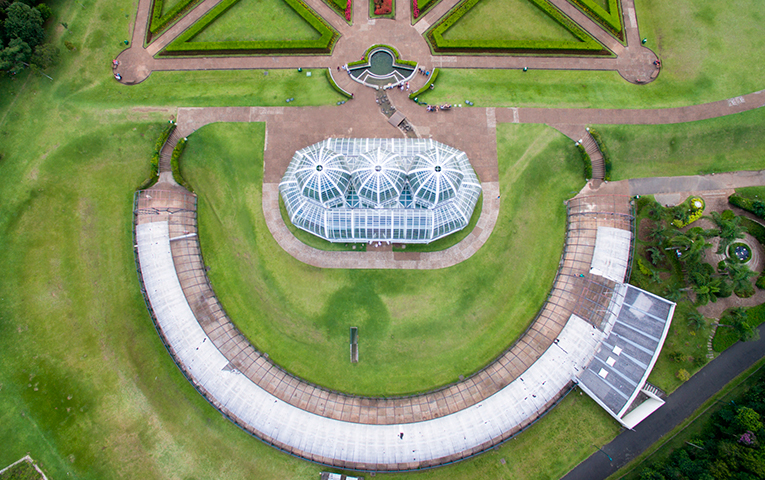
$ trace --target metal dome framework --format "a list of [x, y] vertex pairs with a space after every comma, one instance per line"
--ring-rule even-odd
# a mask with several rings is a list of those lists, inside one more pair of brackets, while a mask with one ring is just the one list
[[332, 138], [296, 151], [279, 187], [289, 218], [295, 226], [331, 242], [354, 242], [393, 241], [397, 243], [428, 243], [460, 230], [468, 225], [481, 192], [480, 183], [465, 153], [447, 145], [428, 139], [362, 139]]

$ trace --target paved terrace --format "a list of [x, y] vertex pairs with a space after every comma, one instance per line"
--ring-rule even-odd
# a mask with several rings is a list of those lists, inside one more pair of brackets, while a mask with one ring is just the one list
[[[457, 4], [459, 0], [444, 0], [420, 18], [414, 26], [410, 24], [411, 2], [407, 0], [396, 2], [395, 19], [370, 19], [366, 2], [357, 0], [354, 10], [353, 24], [349, 25], [321, 0], [304, 0], [312, 9], [342, 35], [331, 55], [313, 56], [255, 56], [163, 58], [155, 56], [177, 37], [216, 6], [222, 0], [204, 0], [166, 31], [144, 46], [150, 15], [152, 0], [139, 0], [130, 48], [119, 54], [120, 65], [117, 70], [125, 84], [141, 83], [154, 71], [213, 70], [293, 68], [334, 68], [356, 60], [371, 45], [382, 43], [396, 47], [405, 59], [418, 61], [423, 68], [468, 68], [596, 70], [615, 70], [628, 81], [635, 83], [649, 83], [660, 73], [653, 63], [658, 58], [651, 50], [641, 45], [634, 0], [622, 0], [626, 41], [622, 44], [566, 0], [550, 0], [555, 6], [612, 52], [610, 57], [480, 55], [433, 55], [422, 34]], [[344, 88], [357, 93], [363, 87], [347, 78], [339, 78], [338, 82]], [[417, 90], [426, 81], [424, 77], [416, 76], [413, 85]]]
[[474, 376], [456, 384], [426, 394], [397, 398], [367, 398], [328, 391], [288, 374], [259, 352], [238, 332], [219, 304], [207, 279], [196, 233], [195, 197], [182, 189], [162, 183], [137, 195], [135, 214], [137, 253], [147, 301], [160, 334], [182, 370], [211, 403], [247, 431], [269, 443], [307, 459], [344, 468], [381, 471], [416, 469], [456, 461], [492, 447], [524, 429], [553, 406], [570, 387], [572, 378], [594, 355], [601, 331], [591, 327], [600, 323], [610, 301], [613, 283], [589, 273], [598, 225], [630, 229], [631, 221], [629, 196], [617, 195], [577, 197], [571, 204], [566, 244], [559, 271], [547, 302], [525, 334], [495, 361]]

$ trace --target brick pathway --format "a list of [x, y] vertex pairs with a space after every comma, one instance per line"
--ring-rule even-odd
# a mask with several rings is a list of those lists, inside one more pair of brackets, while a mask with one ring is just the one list
[[[624, 19], [627, 44], [622, 44], [566, 0], [550, 0], [561, 10], [614, 53], [609, 57], [542, 56], [432, 55], [422, 33], [455, 6], [458, 0], [445, 0], [419, 19], [415, 27], [410, 24], [411, 4], [406, 0], [396, 2], [396, 19], [369, 19], [367, 5], [359, 0], [354, 11], [353, 25], [349, 25], [320, 0], [305, 0], [310, 7], [336, 29], [341, 35], [331, 55], [299, 56], [280, 56], [157, 58], [156, 55], [190, 26], [213, 8], [221, 0], [204, 0], [164, 33], [154, 38], [148, 46], [143, 46], [152, 0], [139, 0], [131, 46], [117, 57], [121, 63], [117, 70], [125, 84], [140, 83], [155, 71], [298, 68], [333, 68], [358, 59], [369, 46], [382, 43], [396, 47], [404, 59], [419, 61], [424, 68], [470, 68], [584, 70], [614, 70], [631, 83], [648, 83], [657, 77], [658, 70], [653, 63], [657, 58], [653, 52], [640, 44], [633, 0], [623, 0]], [[415, 87], [424, 84], [424, 78], [416, 77]]]

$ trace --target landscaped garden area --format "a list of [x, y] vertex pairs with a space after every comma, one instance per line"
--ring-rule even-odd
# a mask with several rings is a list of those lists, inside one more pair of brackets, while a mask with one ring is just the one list
[[[150, 176], [149, 158], [159, 133], [178, 106], [280, 106], [329, 106], [344, 98], [325, 81], [325, 69], [156, 71], [141, 84], [128, 87], [113, 80], [110, 64], [132, 32], [137, 6], [112, 0], [86, 0], [68, 3], [52, 0], [45, 41], [59, 50], [58, 55], [14, 56], [15, 74], [0, 74], [0, 245], [0, 421], [0, 467], [30, 452], [51, 478], [314, 478], [320, 467], [280, 452], [250, 437], [222, 416], [194, 388], [178, 370], [156, 333], [141, 295], [133, 253], [132, 204], [134, 190]], [[438, 271], [327, 271], [303, 265], [280, 249], [266, 229], [261, 208], [264, 124], [217, 124], [191, 134], [180, 168], [199, 196], [201, 239], [211, 280], [229, 314], [255, 345], [291, 372], [331, 388], [357, 393], [387, 395], [421, 391], [447, 384], [482, 368], [521, 334], [546, 298], [558, 263], [565, 233], [565, 201], [583, 187], [581, 162], [571, 141], [544, 125], [497, 125], [501, 205], [498, 223], [485, 246], [467, 262]], [[608, 107], [643, 108], [689, 105], [737, 96], [761, 89], [765, 61], [758, 2], [747, 0], [696, 2], [636, 0], [640, 29], [666, 66], [657, 80], [643, 87], [626, 83], [616, 72], [439, 69], [437, 88], [423, 95], [431, 103], [470, 99], [478, 106]], [[745, 298], [749, 287], [733, 280], [747, 271], [733, 262], [709, 263], [711, 229], [736, 231], [734, 218], [724, 212], [677, 229], [671, 220], [691, 221], [691, 201], [678, 210], [655, 205], [646, 196], [638, 211], [638, 255], [632, 277], [635, 284], [679, 301], [671, 331], [650, 381], [670, 392], [705, 363], [714, 320], [701, 314], [704, 301]], [[762, 168], [764, 112], [760, 109], [729, 117], [664, 127], [597, 125], [614, 159], [613, 180]], [[618, 434], [618, 425], [590, 399], [574, 390], [559, 406], [524, 433], [495, 450], [456, 465], [420, 473], [389, 475], [393, 478], [557, 478]], [[317, 42], [328, 30], [309, 22], [288, 2], [225, 2], [208, 28], [199, 27], [184, 44], [230, 42], [253, 50], [252, 42]], [[484, 0], [443, 35], [445, 40], [488, 42], [514, 35], [525, 41], [568, 41], [560, 26], [535, 5]], [[765, 317], [762, 306], [729, 309], [722, 317], [714, 342], [715, 351], [749, 336]], [[155, 39], [197, 2], [156, 0], [151, 11]], [[360, 327], [361, 363], [348, 364], [347, 326]], [[736, 191], [746, 201], [730, 204], [756, 213], [765, 191], [760, 187]], [[527, 23], [486, 22], [493, 10], [531, 17]], [[374, 4], [329, 0], [344, 19], [346, 9], [365, 12]], [[765, 228], [748, 218], [739, 221], [748, 234], [762, 242]], [[12, 51], [4, 31], [0, 48], [4, 73]], [[613, 17], [613, 0], [581, 0], [582, 5], [598, 5]], [[439, 1], [413, 0], [422, 15]], [[422, 250], [450, 247], [460, 237], [451, 237]], [[220, 53], [220, 44], [205, 51]]]

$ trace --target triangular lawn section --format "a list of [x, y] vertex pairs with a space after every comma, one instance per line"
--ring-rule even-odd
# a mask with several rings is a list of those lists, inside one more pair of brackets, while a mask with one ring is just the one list
[[538, 41], [580, 41], [572, 32], [535, 5], [527, 0], [481, 0], [458, 21], [442, 34], [445, 40], [487, 40], [492, 41], [515, 40]]
[[161, 0], [162, 5], [162, 9], [161, 10], [163, 15], [165, 15], [170, 12], [173, 8], [184, 1], [185, 0]]
[[[511, 38], [489, 39], [482, 36], [484, 31], [489, 29], [489, 25], [498, 21], [499, 16], [495, 12], [496, 8], [500, 8], [502, 4], [496, 3], [494, 11], [491, 7], [482, 12], [483, 21], [463, 30], [463, 34], [471, 29], [476, 31], [476, 37], [459, 39], [444, 37], [445, 33], [464, 19], [466, 15], [480, 3], [489, 2], [493, 0], [464, 0], [453, 9], [427, 32], [426, 37], [436, 52], [493, 53], [546, 53], [559, 54], [583, 52], [599, 53], [607, 50], [604, 46], [547, 0], [524, 0], [569, 32], [570, 37], [562, 39]], [[520, 17], [515, 20], [519, 22], [529, 21], [529, 18]], [[514, 1], [507, 9], [520, 8]], [[505, 24], [509, 24], [514, 19], [509, 19]], [[535, 13], [537, 21], [541, 18]]]
[[620, 7], [620, 0], [568, 0], [572, 3], [577, 6], [592, 19], [618, 38], [623, 40], [623, 17]]
[[[313, 10], [300, 0], [271, 0], [283, 2], [309, 26], [306, 30], [301, 24], [301, 32], [310, 32], [308, 38], [291, 38], [289, 33], [279, 34], [276, 29], [284, 27], [280, 24], [274, 27], [272, 19], [254, 16], [255, 23], [248, 25], [246, 21], [240, 19], [236, 35], [244, 35], [245, 39], [202, 41], [198, 40], [197, 36], [220, 18], [230, 9], [242, 0], [223, 0], [168, 45], [161, 54], [166, 55], [193, 54], [202, 54], [206, 52], [214, 54], [288, 54], [292, 53], [311, 54], [319, 54], [330, 53], [339, 33], [316, 14]], [[244, 11], [257, 12], [257, 5], [268, 4], [262, 0], [249, 0], [253, 7]], [[235, 16], [223, 21], [228, 25], [237, 24]], [[246, 37], [255, 38], [257, 35], [265, 35], [265, 39], [249, 39]], [[244, 32], [247, 27], [251, 30], [251, 35]], [[212, 33], [220, 33], [219, 29], [214, 29]], [[258, 33], [259, 28], [264, 34]], [[283, 14], [286, 10], [280, 10]]]
[[265, 41], [286, 40], [318, 40], [322, 34], [314, 28], [291, 8], [284, 0], [239, 0], [191, 39], [191, 42]]

